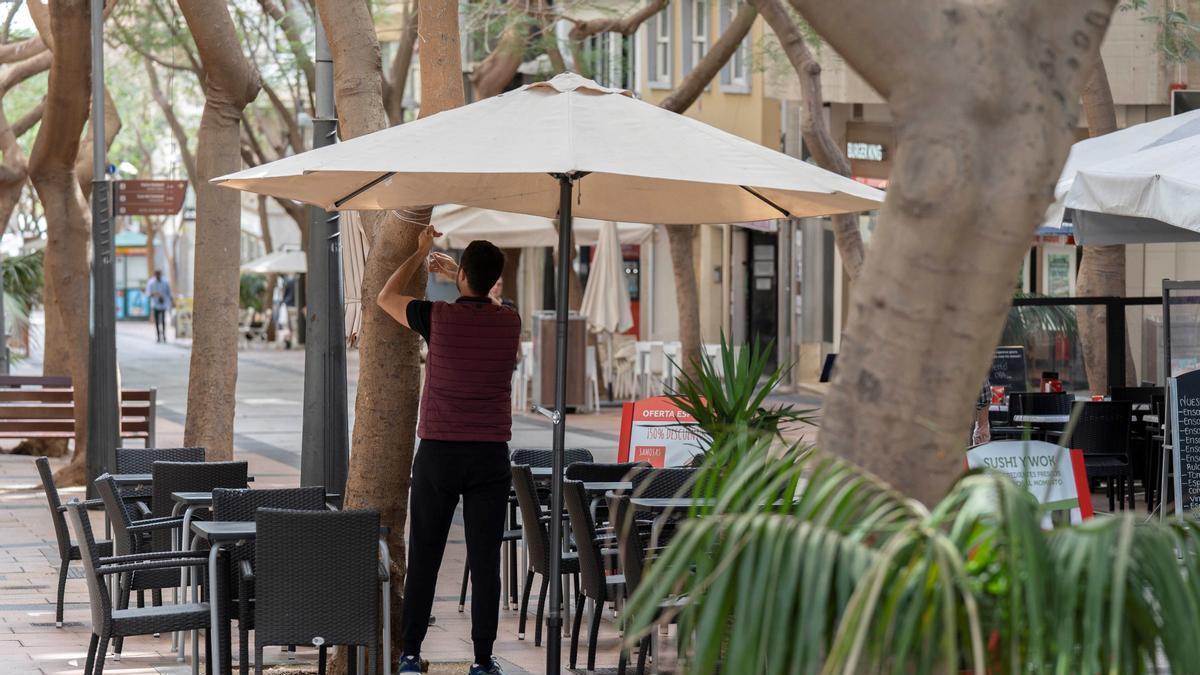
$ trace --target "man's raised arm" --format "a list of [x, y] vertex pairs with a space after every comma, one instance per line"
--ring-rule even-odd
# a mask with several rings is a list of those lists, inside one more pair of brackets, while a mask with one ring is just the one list
[[417, 271], [424, 263], [432, 248], [434, 238], [440, 235], [431, 225], [425, 226], [419, 236], [417, 249], [401, 264], [384, 285], [377, 297], [377, 305], [403, 326], [409, 327], [407, 312], [408, 304], [417, 298], [403, 294], [405, 289]]

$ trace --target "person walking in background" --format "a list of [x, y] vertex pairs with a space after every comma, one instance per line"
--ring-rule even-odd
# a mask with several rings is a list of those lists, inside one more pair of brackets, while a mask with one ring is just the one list
[[[420, 649], [427, 632], [439, 570], [453, 517], [461, 495], [469, 571], [473, 587], [471, 610], [474, 662], [469, 675], [500, 675], [502, 669], [491, 654], [497, 631], [500, 597], [500, 551], [511, 483], [508, 442], [511, 438], [511, 378], [520, 344], [521, 320], [516, 311], [488, 297], [501, 275], [505, 264], [503, 252], [489, 241], [471, 241], [457, 265], [448, 255], [429, 256], [437, 231], [426, 225], [419, 236], [417, 249], [392, 275], [376, 298], [379, 307], [401, 324], [421, 335], [429, 346], [417, 429], [420, 442], [412, 470], [408, 564], [402, 616], [403, 651], [399, 673], [421, 673]], [[408, 296], [403, 291], [429, 257], [429, 271], [455, 282], [460, 296], [455, 302], [433, 302]]]
[[172, 290], [168, 281], [163, 279], [161, 270], [156, 270], [153, 277], [148, 283], [146, 292], [150, 299], [150, 304], [156, 329], [157, 342], [166, 342], [167, 338], [166, 323], [166, 316], [169, 309], [173, 308], [174, 304]]

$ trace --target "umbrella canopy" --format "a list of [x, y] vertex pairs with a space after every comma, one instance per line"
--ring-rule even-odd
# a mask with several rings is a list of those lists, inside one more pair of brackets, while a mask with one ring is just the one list
[[580, 310], [586, 318], [586, 323], [592, 332], [622, 333], [633, 326], [630, 296], [624, 271], [624, 263], [617, 234], [617, 226], [611, 222], [606, 222], [601, 226], [599, 239]]
[[553, 79], [324, 148], [303, 153], [216, 179], [217, 184], [315, 204], [327, 210], [365, 210], [403, 208], [419, 204], [459, 203], [504, 211], [553, 217], [559, 210], [560, 186], [552, 174], [578, 177], [572, 209], [577, 218], [669, 224], [727, 223], [861, 211], [876, 208], [883, 197], [878, 190], [632, 97], [627, 91], [607, 88], [568, 72]]
[[1200, 110], [1134, 126], [1106, 135], [1081, 141], [1073, 146], [1056, 189], [1056, 200], [1047, 213], [1046, 229], [1061, 228], [1066, 219], [1073, 227], [1075, 239], [1081, 244], [1098, 245], [1132, 243], [1194, 241], [1200, 239]]
[[[502, 248], [547, 247], [557, 246], [558, 237], [554, 222], [548, 218], [451, 204], [435, 207], [431, 223], [444, 235], [434, 242], [442, 248], [462, 249], [475, 239], [485, 239]], [[615, 228], [621, 244], [640, 244], [653, 234], [653, 225], [638, 223], [618, 223]], [[580, 245], [595, 245], [603, 225], [608, 222], [589, 219], [575, 219], [573, 227], [576, 243]]]
[[266, 274], [271, 273], [281, 274], [304, 273], [308, 270], [305, 252], [297, 250], [277, 251], [245, 263], [241, 267], [242, 272]]

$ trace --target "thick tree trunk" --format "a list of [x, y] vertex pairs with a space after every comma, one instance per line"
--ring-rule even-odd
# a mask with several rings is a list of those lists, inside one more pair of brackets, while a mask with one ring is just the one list
[[[666, 226], [676, 287], [682, 367], [686, 373], [696, 376], [702, 351], [699, 298], [693, 253], [695, 226]], [[702, 94], [705, 87], [719, 72], [748, 34], [757, 16], [757, 10], [753, 4], [744, 4], [719, 39], [678, 86], [659, 106], [682, 115]]]
[[[801, 124], [801, 134], [805, 144], [818, 166], [843, 176], [850, 176], [851, 165], [833, 137], [825, 118], [824, 103], [821, 81], [821, 66], [808, 46], [795, 21], [779, 0], [751, 0], [777, 37], [783, 51], [799, 77], [805, 114]], [[853, 281], [859, 276], [865, 256], [864, 246], [856, 214], [841, 214], [831, 217], [836, 245], [848, 277]]]
[[1063, 0], [1052, 3], [1018, 0], [987, 3], [848, 0], [791, 0], [804, 17], [891, 106], [899, 139], [889, 189], [861, 276], [853, 289], [834, 382], [826, 401], [818, 445], [888, 479], [898, 490], [932, 505], [960, 475], [973, 405], [1011, 300], [1011, 282], [1047, 204], [1073, 138], [1080, 91], [1097, 55], [1115, 0]]
[[[415, 250], [419, 227], [429, 222], [430, 208], [422, 208], [404, 213], [404, 220], [375, 213], [363, 213], [363, 223], [371, 242], [361, 289], [363, 323], [360, 335], [360, 371], [345, 501], [347, 508], [378, 508], [390, 532], [388, 542], [392, 564], [393, 646], [402, 649], [400, 617], [406, 562], [404, 538], [420, 388], [418, 335], [398, 324], [375, 304], [375, 297], [393, 271]], [[317, 0], [317, 7], [333, 53], [335, 91], [341, 137], [352, 138], [389, 126], [382, 95], [381, 55], [372, 19], [365, 3], [342, 3], [331, 0]], [[453, 0], [420, 0], [418, 20], [422, 39], [420, 51], [422, 117], [463, 104], [457, 3]], [[405, 292], [420, 298], [425, 293], [426, 275], [418, 274]]]
[[193, 334], [184, 439], [186, 445], [204, 447], [209, 460], [230, 460], [233, 455], [233, 429], [237, 367], [240, 242], [240, 193], [210, 184], [209, 179], [241, 169], [240, 122], [243, 109], [255, 98], [259, 89], [258, 72], [242, 53], [238, 34], [225, 4], [200, 0], [179, 0], [179, 5], [195, 42], [207, 76], [204, 80], [205, 103], [197, 140], [195, 188], [197, 209], [193, 306]]
[[[1091, 394], [1107, 394], [1110, 384], [1135, 384], [1137, 379], [1127, 335], [1125, 345], [1127, 369], [1125, 383], [1112, 383], [1108, 381], [1107, 358], [1107, 312], [1103, 306], [1078, 306], [1076, 311], [1079, 339]], [[1125, 296], [1126, 290], [1125, 245], [1104, 245], [1100, 246], [1083, 246], [1076, 284], [1076, 295], [1080, 297]], [[1117, 131], [1116, 112], [1104, 64], [1101, 58], [1094, 66], [1083, 89], [1082, 103], [1091, 138]]]
[[90, 216], [74, 169], [84, 127], [89, 115], [90, 43], [90, 15], [87, 0], [52, 0], [41, 10], [50, 12], [44, 35], [50, 35], [57, 49], [50, 71], [46, 110], [30, 159], [30, 176], [44, 209], [46, 228], [44, 305], [46, 318], [43, 375], [70, 375], [75, 391], [75, 452], [69, 465], [60, 470], [56, 477], [60, 485], [80, 485], [85, 481], [87, 461], [87, 420], [89, 281], [88, 248]]

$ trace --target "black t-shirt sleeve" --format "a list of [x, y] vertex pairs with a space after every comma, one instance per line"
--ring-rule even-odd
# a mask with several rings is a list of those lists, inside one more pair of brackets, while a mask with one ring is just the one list
[[406, 311], [408, 324], [410, 328], [418, 333], [428, 342], [430, 338], [431, 321], [432, 313], [432, 302], [425, 300], [411, 300], [408, 305]]

